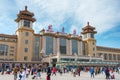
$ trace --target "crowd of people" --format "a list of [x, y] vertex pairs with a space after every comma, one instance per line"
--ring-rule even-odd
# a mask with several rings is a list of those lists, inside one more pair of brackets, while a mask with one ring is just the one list
[[8, 74], [13, 74], [14, 76], [14, 80], [27, 80], [25, 79], [29, 77], [29, 75], [32, 75], [32, 79], [35, 80], [33, 79], [38, 78], [38, 80], [39, 80], [43, 77], [41, 75], [44, 71], [46, 74], [46, 80], [51, 80], [51, 76], [55, 76], [54, 75], [56, 76], [56, 73], [59, 73], [62, 77], [62, 74], [69, 73], [70, 73], [74, 76], [72, 77], [76, 77], [76, 75], [80, 76], [81, 75], [81, 71], [87, 72], [91, 72], [90, 73], [91, 78], [94, 78], [96, 74], [97, 75], [102, 74], [104, 73], [106, 77], [106, 79], [115, 79], [115, 75], [114, 72], [118, 72], [116, 73], [120, 74], [120, 67], [98, 67], [92, 66], [90, 67], [86, 66], [88, 67], [82, 66], [76, 66], [68, 67], [64, 66], [60, 67], [54, 66], [46, 66], [46, 67], [41, 64], [23, 64], [21, 63], [17, 64], [1, 63], [0, 64], [0, 69], [1, 75]]
[[8, 74], [13, 74], [14, 76], [14, 80], [27, 80], [25, 79], [29, 77], [29, 75], [30, 75], [34, 76], [31, 78], [34, 80], [36, 78], [41, 78], [41, 72], [43, 72], [43, 70], [42, 65], [36, 64], [23, 64], [21, 63], [17, 64], [13, 64], [5, 63], [7, 64], [1, 63], [0, 65], [0, 69], [1, 75]]

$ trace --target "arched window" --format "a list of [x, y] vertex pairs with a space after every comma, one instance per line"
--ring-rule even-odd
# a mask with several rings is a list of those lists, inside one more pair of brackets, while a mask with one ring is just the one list
[[72, 40], [72, 52], [73, 56], [75, 53], [78, 54], [78, 41], [73, 39]]
[[66, 39], [62, 38], [60, 38], [60, 53], [62, 54], [66, 54]]
[[53, 37], [51, 36], [46, 36], [46, 55], [53, 54]]

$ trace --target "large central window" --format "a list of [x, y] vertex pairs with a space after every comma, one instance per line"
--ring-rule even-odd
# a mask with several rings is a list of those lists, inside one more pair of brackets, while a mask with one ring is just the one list
[[78, 45], [77, 40], [72, 40], [72, 52], [73, 56], [74, 54], [78, 54]]
[[46, 55], [53, 54], [53, 37], [51, 36], [46, 36]]
[[62, 38], [60, 38], [60, 53], [62, 54], [66, 54], [66, 39]]

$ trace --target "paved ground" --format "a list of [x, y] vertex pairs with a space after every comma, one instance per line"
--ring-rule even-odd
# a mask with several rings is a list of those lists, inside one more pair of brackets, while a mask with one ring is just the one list
[[[91, 78], [90, 75], [90, 73], [89, 72], [81, 72], [81, 76], [72, 77], [74, 76], [70, 73], [63, 74], [61, 77], [58, 73], [56, 76], [51, 76], [51, 80], [89, 80], [87, 79], [92, 80], [106, 80], [105, 77], [105, 75], [103, 74], [96, 75], [95, 78]], [[13, 75], [12, 74], [8, 75], [7, 74], [3, 75], [0, 74], [0, 80], [14, 80]], [[46, 80], [46, 73], [42, 73], [42, 78], [40, 79], [34, 79], [37, 80]], [[120, 80], [120, 74], [115, 73], [115, 76], [117, 78], [112, 80]], [[32, 76], [30, 74], [29, 78], [25, 79], [28, 80], [32, 80]], [[110, 80], [111, 80], [111, 79], [110, 78]]]

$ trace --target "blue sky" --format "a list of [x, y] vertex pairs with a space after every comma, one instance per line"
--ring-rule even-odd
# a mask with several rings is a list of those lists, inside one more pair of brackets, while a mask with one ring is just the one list
[[38, 20], [34, 23], [33, 28], [35, 31], [35, 33], [38, 33], [41, 29], [45, 28], [46, 29], [49, 24], [51, 24], [54, 26], [52, 27], [54, 31], [61, 31], [62, 27], [64, 27], [66, 33], [73, 33], [73, 30], [76, 29], [78, 35], [79, 34], [80, 36], [81, 28], [82, 28], [86, 26], [88, 21], [90, 22], [90, 25], [94, 26], [98, 32], [95, 37], [96, 37], [97, 41], [97, 45], [102, 46], [111, 47], [120, 48], [120, 8], [119, 10], [120, 4], [120, 0], [1, 0], [0, 3], [0, 34], [15, 34], [15, 32], [17, 29], [18, 25], [14, 21], [17, 17], [18, 12], [21, 10], [23, 10], [25, 5], [27, 5], [29, 11], [34, 12], [35, 16], [35, 18]]

